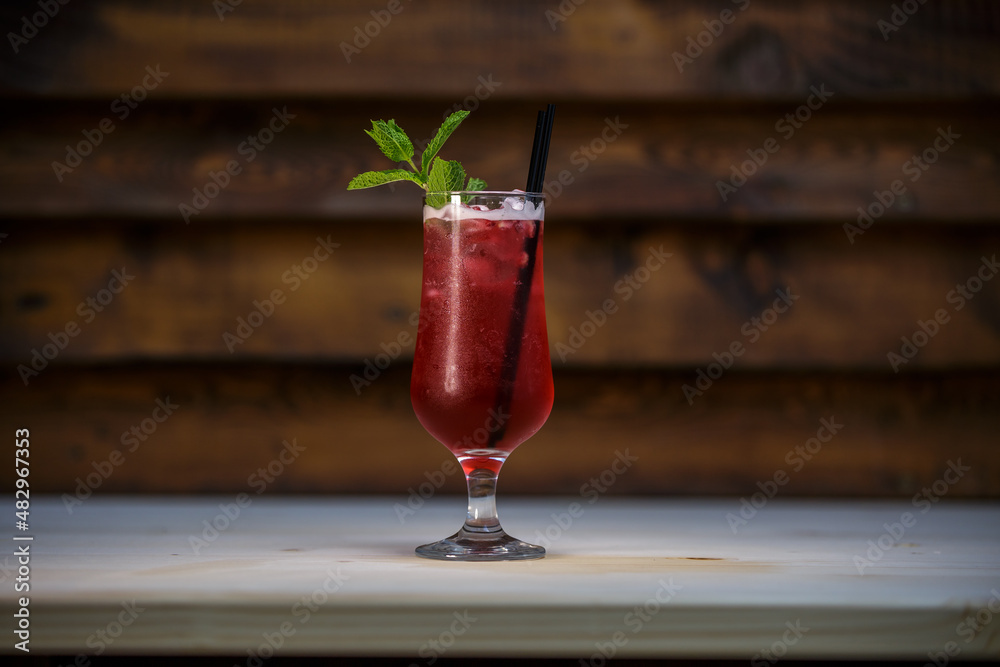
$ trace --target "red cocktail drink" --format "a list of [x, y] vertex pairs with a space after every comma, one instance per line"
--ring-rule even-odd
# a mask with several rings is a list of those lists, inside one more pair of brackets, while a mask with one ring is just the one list
[[[459, 457], [470, 483], [470, 511], [463, 531], [431, 547], [428, 557], [466, 559], [527, 558], [543, 556], [544, 550], [507, 537], [496, 520], [493, 496], [498, 471], [508, 454], [542, 427], [553, 404], [553, 385], [545, 319], [542, 250], [544, 208], [541, 195], [518, 193], [449, 193], [445, 204], [435, 207], [445, 195], [428, 195], [424, 210], [424, 252], [420, 318], [411, 385], [411, 399], [415, 413], [426, 430]], [[468, 554], [479, 547], [479, 558]]]
[[[472, 217], [477, 211], [461, 207], [462, 219], [427, 218], [424, 223], [424, 255], [420, 321], [411, 386], [411, 399], [417, 417], [426, 430], [472, 468], [488, 466], [500, 451], [505, 455], [540, 429], [549, 414], [554, 396], [546, 328], [542, 268], [542, 220], [501, 220]], [[522, 329], [514, 350], [515, 359], [509, 356], [508, 337], [518, 333], [511, 331], [519, 280], [530, 259], [525, 248], [534, 242], [536, 247]]]

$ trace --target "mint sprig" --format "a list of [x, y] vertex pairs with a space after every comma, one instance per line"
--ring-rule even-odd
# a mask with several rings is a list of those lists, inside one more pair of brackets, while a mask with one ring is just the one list
[[416, 174], [410, 171], [403, 169], [392, 169], [381, 171], [371, 171], [363, 173], [355, 177], [351, 182], [348, 189], [360, 189], [378, 186], [393, 182], [404, 180], [409, 180], [421, 184]]
[[427, 183], [429, 191], [438, 192], [444, 192], [464, 189], [462, 186], [466, 179], [465, 172], [461, 164], [457, 161], [447, 161], [439, 158], [434, 161]]
[[421, 156], [421, 171], [427, 174], [432, 161], [440, 150], [443, 145], [454, 131], [469, 114], [469, 111], [463, 110], [451, 114], [444, 122], [438, 130], [435, 137], [427, 144]]
[[373, 122], [373, 129], [364, 131], [375, 140], [382, 152], [393, 162], [410, 161], [415, 150], [412, 143], [404, 131], [391, 119], [387, 122], [383, 121]]
[[[435, 136], [422, 151], [419, 170], [414, 162], [414, 146], [404, 130], [397, 125], [393, 119], [372, 121], [372, 130], [364, 130], [376, 143], [385, 156], [395, 162], [404, 162], [409, 165], [410, 171], [400, 168], [365, 172], [354, 177], [348, 184], [348, 190], [363, 189], [400, 181], [412, 181], [428, 192], [467, 190], [484, 190], [487, 182], [478, 178], [470, 178], [466, 182], [466, 172], [459, 161], [447, 161], [437, 155], [446, 141], [470, 112], [462, 109], [450, 115], [439, 128]], [[430, 202], [436, 206], [445, 202]]]

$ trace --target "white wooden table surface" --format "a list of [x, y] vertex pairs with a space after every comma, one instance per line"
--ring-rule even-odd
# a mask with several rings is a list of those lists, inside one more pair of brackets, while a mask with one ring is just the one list
[[[433, 657], [524, 655], [583, 658], [618, 657], [707, 657], [747, 659], [864, 657], [926, 659], [929, 653], [958, 658], [1000, 659], [1000, 504], [939, 502], [923, 513], [909, 502], [813, 502], [772, 500], [734, 533], [725, 515], [741, 510], [738, 500], [621, 500], [609, 498], [506, 499], [500, 494], [500, 516], [509, 533], [547, 545], [550, 556], [538, 561], [495, 563], [440, 563], [414, 557], [413, 547], [457, 530], [464, 512], [463, 498], [436, 497], [402, 523], [396, 511], [406, 498], [276, 498], [254, 495], [236, 516], [235, 496], [190, 498], [92, 497], [69, 513], [59, 498], [32, 499], [31, 520], [30, 541], [30, 646], [33, 653], [146, 653], [259, 655], [281, 654], [413, 656], [429, 663]], [[3, 608], [16, 610], [16, 557], [3, 554]], [[16, 653], [8, 631], [2, 652]]]

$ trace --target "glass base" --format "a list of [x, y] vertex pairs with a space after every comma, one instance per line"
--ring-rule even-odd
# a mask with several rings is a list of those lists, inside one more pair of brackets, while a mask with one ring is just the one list
[[509, 536], [501, 528], [488, 532], [473, 532], [464, 527], [455, 534], [438, 542], [417, 547], [415, 551], [418, 556], [431, 559], [461, 561], [492, 561], [541, 559], [546, 554], [544, 547], [530, 544]]

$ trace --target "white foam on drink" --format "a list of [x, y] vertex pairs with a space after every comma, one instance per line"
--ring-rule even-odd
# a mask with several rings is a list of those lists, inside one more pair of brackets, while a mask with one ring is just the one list
[[514, 197], [509, 197], [504, 200], [501, 208], [490, 210], [485, 210], [480, 207], [457, 203], [450, 203], [438, 208], [424, 205], [424, 219], [461, 220], [470, 219], [499, 221], [512, 220], [526, 220], [531, 221], [543, 219], [544, 213], [544, 203], [540, 201], [537, 203]]

